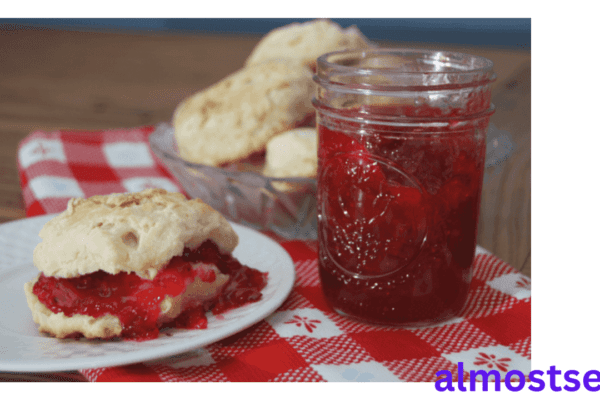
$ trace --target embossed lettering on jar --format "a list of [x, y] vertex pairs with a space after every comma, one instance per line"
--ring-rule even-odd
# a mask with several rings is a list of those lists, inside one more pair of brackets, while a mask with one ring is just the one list
[[495, 78], [490, 60], [464, 54], [443, 52], [380, 49], [329, 53], [319, 58], [315, 77], [318, 87], [314, 103], [317, 110], [319, 140], [318, 203], [319, 271], [326, 300], [337, 312], [368, 322], [404, 326], [419, 326], [443, 321], [457, 315], [465, 304], [472, 274], [485, 152], [485, 134], [493, 109], [490, 86]]

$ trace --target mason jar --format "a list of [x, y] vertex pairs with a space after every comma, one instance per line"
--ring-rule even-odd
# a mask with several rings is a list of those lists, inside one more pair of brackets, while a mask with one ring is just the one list
[[475, 252], [485, 153], [485, 138], [490, 116], [494, 110], [491, 100], [491, 84], [495, 79], [492, 62], [485, 58], [453, 52], [393, 49], [374, 49], [328, 53], [318, 58], [315, 77], [317, 93], [313, 102], [316, 109], [319, 140], [319, 155], [317, 200], [319, 253], [319, 272], [324, 294], [330, 306], [340, 314], [371, 323], [401, 326], [422, 326], [447, 320], [459, 314], [465, 303], [469, 289]]

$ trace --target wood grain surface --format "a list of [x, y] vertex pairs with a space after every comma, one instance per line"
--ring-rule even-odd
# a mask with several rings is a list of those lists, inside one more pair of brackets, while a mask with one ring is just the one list
[[[13, 27], [0, 30], [0, 194], [0, 223], [25, 217], [16, 161], [17, 144], [34, 129], [51, 130], [60, 128], [95, 129], [130, 127], [169, 121], [176, 105], [187, 96], [218, 81], [241, 67], [260, 37], [254, 36], [191, 34], [185, 35], [96, 33]], [[498, 129], [510, 132], [514, 145], [513, 152], [505, 162], [486, 169], [482, 201], [478, 243], [531, 277], [531, 53], [527, 50], [412, 43], [380, 43], [385, 46], [427, 48], [461, 51], [486, 57], [493, 61], [498, 78], [493, 87], [493, 100], [497, 110], [491, 121]]]

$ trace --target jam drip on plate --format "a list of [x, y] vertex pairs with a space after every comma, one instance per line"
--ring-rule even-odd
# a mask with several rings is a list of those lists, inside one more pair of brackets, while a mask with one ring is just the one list
[[197, 278], [208, 283], [214, 282], [217, 276], [213, 270], [202, 268], [192, 268], [195, 263], [214, 264], [224, 274], [229, 275], [229, 280], [217, 299], [201, 304], [190, 303], [176, 319], [167, 326], [189, 329], [203, 329], [207, 327], [205, 312], [210, 310], [214, 313], [219, 313], [262, 299], [261, 290], [267, 285], [267, 274], [243, 265], [229, 254], [222, 254], [214, 242], [207, 240], [198, 248], [194, 250], [185, 249], [183, 256], [174, 257], [167, 266], [160, 270], [153, 280], [144, 279], [133, 273], [122, 272], [114, 275], [101, 271], [74, 278], [62, 278], [48, 277], [42, 274], [33, 288], [33, 292], [43, 304], [56, 314], [62, 312], [68, 317], [79, 314], [98, 318], [109, 314], [118, 317], [123, 328], [121, 337], [136, 340], [146, 340], [158, 337], [159, 331], [160, 304], [166, 296], [175, 297], [184, 293], [187, 287]]

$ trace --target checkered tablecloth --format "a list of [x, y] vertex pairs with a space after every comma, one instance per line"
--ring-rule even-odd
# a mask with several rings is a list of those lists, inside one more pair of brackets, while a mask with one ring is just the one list
[[28, 216], [32, 216], [63, 211], [71, 197], [88, 197], [94, 195], [139, 191], [149, 188], [158, 187], [173, 191], [185, 192], [150, 149], [148, 138], [154, 128], [148, 126], [135, 129], [94, 132], [75, 131], [35, 132], [26, 137], [19, 145], [18, 160], [23, 196]]
[[[435, 381], [437, 371], [448, 370], [458, 379], [458, 362], [463, 362], [464, 370], [498, 370], [503, 377], [509, 370], [519, 370], [527, 375], [531, 369], [531, 292], [529, 279], [493, 255], [480, 248], [475, 260], [473, 281], [466, 306], [460, 316], [438, 326], [415, 329], [377, 327], [353, 322], [333, 312], [326, 303], [321, 291], [317, 270], [317, 256], [314, 244], [300, 241], [281, 241], [282, 245], [290, 254], [295, 263], [297, 278], [292, 294], [275, 313], [251, 328], [207, 347], [169, 358], [125, 366], [80, 371], [89, 381]], [[18, 158], [23, 194], [28, 216], [64, 211], [70, 197], [142, 190], [149, 187], [160, 187], [173, 191], [184, 191], [152, 152], [147, 139], [153, 127], [143, 127], [135, 129], [94, 132], [33, 132], [19, 146]]]

